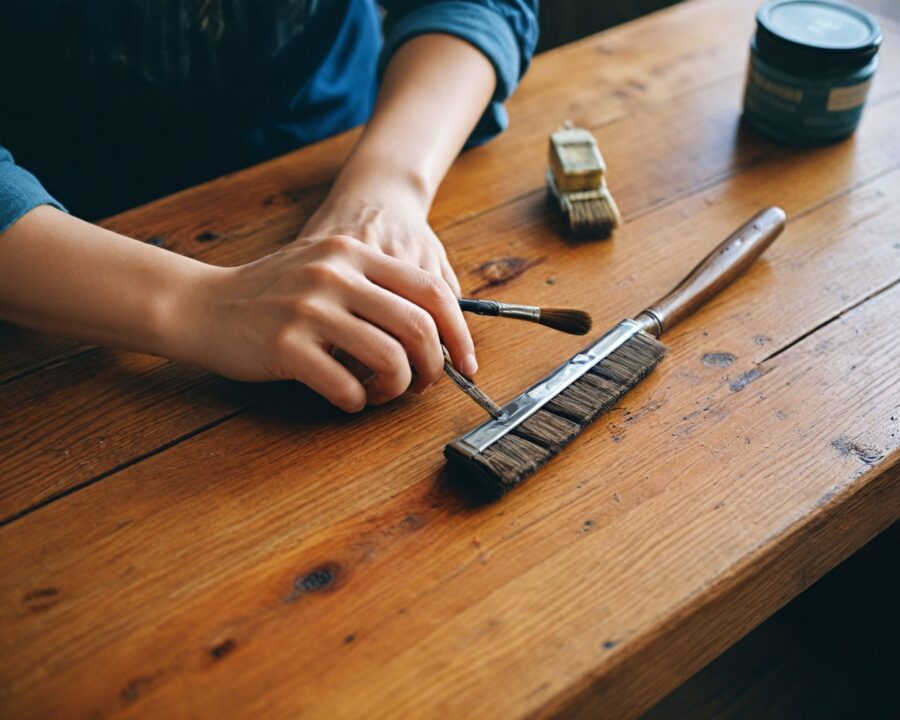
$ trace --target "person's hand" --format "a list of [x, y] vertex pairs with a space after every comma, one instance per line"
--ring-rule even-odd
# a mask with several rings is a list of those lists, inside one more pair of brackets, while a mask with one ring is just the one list
[[343, 235], [351, 237], [385, 254], [427, 271], [444, 280], [458, 297], [462, 294], [459, 282], [449, 262], [443, 245], [427, 222], [427, 212], [418, 198], [404, 188], [396, 188], [385, 180], [379, 188], [353, 186], [351, 190], [333, 192], [306, 224], [295, 244], [303, 245], [325, 235]]
[[[415, 390], [420, 393], [440, 378], [443, 367], [442, 341], [446, 346], [456, 367], [470, 375], [477, 369], [472, 340], [450, 285], [436, 275], [374, 249], [350, 236], [333, 235], [310, 238], [249, 264], [235, 268], [220, 268], [204, 283], [205, 311], [201, 324], [206, 330], [197, 354], [200, 364], [233, 379], [253, 381], [293, 379], [304, 383], [346, 412], [356, 412], [369, 404], [382, 404], [402, 394], [411, 385], [411, 362], [416, 371]], [[329, 353], [337, 347], [366, 365], [376, 376], [365, 385]]]

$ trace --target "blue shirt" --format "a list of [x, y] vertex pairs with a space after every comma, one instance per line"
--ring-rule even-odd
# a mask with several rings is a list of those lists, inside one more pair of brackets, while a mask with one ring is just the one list
[[[193, 13], [135, 18], [119, 10], [114, 18], [91, 12], [60, 17], [40, 13], [41, 0], [28, 0], [0, 13], [0, 233], [36, 205], [49, 204], [94, 220], [297, 148], [367, 121], [373, 106], [380, 72], [400, 45], [421, 33], [444, 33], [462, 38], [483, 52], [495, 69], [497, 81], [494, 97], [467, 144], [481, 144], [507, 126], [503, 105], [528, 67], [537, 39], [537, 0], [381, 0], [386, 10], [384, 28], [373, 0], [219, 0], [219, 17], [204, 18], [201, 33]], [[185, 8], [195, 9], [192, 0], [183, 0]]]

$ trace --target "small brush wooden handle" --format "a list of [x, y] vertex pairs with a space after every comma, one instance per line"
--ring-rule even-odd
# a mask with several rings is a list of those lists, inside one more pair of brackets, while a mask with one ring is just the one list
[[702, 260], [673, 290], [641, 313], [636, 319], [645, 331], [657, 337], [685, 317], [692, 313], [733, 281], [755, 261], [783, 230], [786, 216], [782, 208], [770, 207], [759, 213], [731, 235]]

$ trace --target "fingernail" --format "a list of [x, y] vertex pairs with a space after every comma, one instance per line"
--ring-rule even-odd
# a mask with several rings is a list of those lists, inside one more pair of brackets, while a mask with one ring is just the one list
[[463, 360], [460, 368], [463, 373], [470, 376], [476, 373], [478, 369], [478, 365], [474, 354], [469, 354]]

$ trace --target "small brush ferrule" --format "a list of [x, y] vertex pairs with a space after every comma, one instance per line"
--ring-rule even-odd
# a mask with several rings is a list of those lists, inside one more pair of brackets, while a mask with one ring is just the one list
[[518, 319], [533, 322], [540, 322], [540, 307], [503, 303], [499, 303], [499, 314], [501, 317]]
[[508, 418], [504, 421], [490, 420], [449, 444], [456, 450], [468, 458], [477, 455], [524, 421], [611, 353], [641, 331], [641, 325], [633, 320], [623, 320], [608, 332], [502, 408]]
[[493, 300], [481, 300], [462, 298], [459, 302], [460, 308], [464, 311], [484, 316], [496, 316], [524, 320], [532, 322], [540, 322], [540, 307], [498, 302]]

